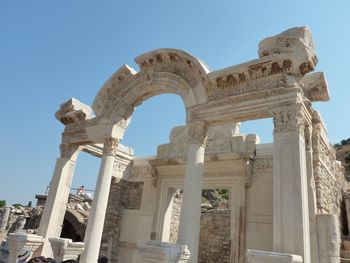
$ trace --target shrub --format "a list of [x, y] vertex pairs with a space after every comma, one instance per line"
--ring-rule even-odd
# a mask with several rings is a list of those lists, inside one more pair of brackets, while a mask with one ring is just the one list
[[4, 200], [0, 200], [0, 207], [4, 207], [6, 205], [6, 201]]

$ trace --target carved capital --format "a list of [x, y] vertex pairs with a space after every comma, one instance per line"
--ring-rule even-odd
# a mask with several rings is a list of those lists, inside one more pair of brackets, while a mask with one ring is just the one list
[[66, 158], [71, 159], [74, 154], [79, 148], [80, 146], [78, 145], [65, 143], [61, 143], [60, 146], [60, 157], [62, 158]]
[[195, 121], [197, 122], [192, 122], [187, 125], [188, 141], [189, 144], [201, 144], [204, 146], [205, 146], [207, 139], [207, 126], [205, 122], [199, 121]]
[[275, 108], [271, 109], [270, 111], [273, 117], [274, 127], [274, 133], [284, 132], [291, 131], [298, 131], [302, 134], [304, 134], [305, 122], [305, 117], [303, 112], [303, 108], [301, 103], [297, 103], [297, 104], [282, 106]]
[[120, 141], [118, 138], [108, 137], [110, 138], [106, 138], [104, 142], [103, 153], [103, 155], [115, 155], [116, 153], [116, 151]]

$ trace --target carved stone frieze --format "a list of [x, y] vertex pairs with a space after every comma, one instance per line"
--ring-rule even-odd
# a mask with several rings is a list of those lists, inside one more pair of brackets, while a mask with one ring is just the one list
[[[286, 85], [286, 80], [282, 73], [286, 73], [290, 70], [292, 62], [286, 58], [281, 60], [277, 60], [259, 61], [255, 64], [250, 65], [245, 68], [231, 71], [225, 75], [221, 75], [215, 78], [215, 81], [206, 86], [207, 94], [209, 100], [214, 100], [229, 96], [234, 96], [256, 91], [274, 88], [284, 86]], [[278, 76], [273, 76], [277, 74], [281, 74]]]
[[207, 134], [207, 124], [204, 122], [196, 121], [198, 122], [193, 122], [188, 124], [187, 133], [188, 131], [188, 143], [191, 144], [200, 144], [204, 145], [206, 144]]
[[115, 155], [116, 151], [120, 141], [118, 138], [117, 138], [110, 137], [105, 139], [103, 150], [103, 155]]
[[258, 158], [254, 159], [253, 164], [253, 170], [256, 171], [264, 171], [270, 169], [272, 169], [273, 165], [273, 160], [272, 156], [267, 156], [269, 157]]
[[212, 101], [206, 104], [202, 105], [195, 106], [188, 109], [187, 114], [187, 121], [194, 121], [206, 118], [202, 115], [206, 115], [209, 110], [226, 106], [226, 105], [242, 103], [249, 101], [252, 101], [268, 97], [272, 97], [290, 93], [293, 92], [301, 92], [301, 89], [298, 87], [292, 87], [288, 88], [283, 86], [282, 88], [278, 88], [259, 91], [254, 92], [235, 96], [232, 96], [215, 101]]

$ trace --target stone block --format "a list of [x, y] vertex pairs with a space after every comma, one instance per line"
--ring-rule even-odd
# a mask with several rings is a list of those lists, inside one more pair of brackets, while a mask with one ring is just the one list
[[152, 240], [148, 240], [144, 241], [139, 241], [137, 245], [139, 253], [141, 257], [143, 263], [187, 263], [190, 257], [190, 252], [188, 249], [187, 245], [181, 245], [158, 241]]
[[74, 242], [73, 243], [71, 239], [61, 238], [51, 238], [49, 239], [53, 252], [54, 259], [58, 262], [61, 262], [67, 260], [76, 260], [81, 253], [83, 252], [85, 245], [84, 243], [80, 242]]
[[266, 251], [253, 250], [247, 249], [246, 256], [247, 262], [250, 263], [302, 263], [303, 261], [302, 257], [298, 255], [289, 254], [283, 253], [270, 252]]

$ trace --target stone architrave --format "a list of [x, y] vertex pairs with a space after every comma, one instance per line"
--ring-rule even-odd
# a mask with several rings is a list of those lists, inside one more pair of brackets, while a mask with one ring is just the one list
[[61, 238], [51, 238], [49, 239], [53, 252], [53, 256], [56, 261], [57, 262], [61, 262], [67, 260], [76, 260], [81, 253], [83, 252], [85, 245], [83, 242], [74, 242], [73, 243], [71, 239]]
[[203, 171], [206, 136], [206, 124], [203, 122], [196, 122], [188, 124], [188, 134], [189, 142], [187, 160], [184, 184], [184, 191], [180, 217], [179, 230], [177, 243], [181, 245], [188, 245], [191, 255], [189, 262], [193, 263], [197, 263], [198, 259], [199, 236], [200, 231], [201, 202], [203, 179]]
[[307, 111], [302, 103], [295, 104], [282, 106], [271, 110], [274, 122], [273, 166], [273, 212], [273, 245], [276, 252], [301, 255], [305, 263], [310, 263], [310, 239], [309, 220], [308, 199], [306, 158], [305, 147], [304, 130], [308, 115]]
[[115, 160], [115, 154], [119, 143], [119, 139], [111, 137], [106, 139], [104, 143], [103, 154], [100, 167], [98, 178], [96, 185], [94, 198], [85, 234], [84, 242], [85, 244], [85, 249], [81, 256], [81, 262], [97, 262], [98, 258], [104, 223], [110, 188], [111, 181], [113, 172], [113, 168]]
[[297, 255], [281, 253], [262, 251], [256, 250], [252, 250], [248, 249], [246, 253], [246, 258], [248, 263], [302, 263], [303, 261], [301, 256]]
[[52, 251], [48, 239], [51, 238], [59, 237], [60, 235], [65, 213], [72, 181], [77, 158], [80, 151], [80, 147], [76, 145], [66, 144], [60, 144], [61, 156], [57, 159], [47, 199], [44, 208], [43, 214], [40, 222], [38, 234], [44, 237], [45, 241], [42, 247], [38, 249], [35, 255], [52, 256]]
[[190, 252], [187, 246], [185, 245], [172, 244], [170, 243], [152, 240], [148, 240], [146, 241], [139, 241], [137, 245], [140, 256], [143, 263], [187, 263], [190, 257]]
[[11, 233], [7, 238], [7, 242], [9, 254], [7, 263], [16, 263], [17, 261], [18, 253], [23, 249], [29, 250], [33, 252], [34, 252], [43, 244], [44, 240], [44, 238], [40, 236], [32, 234], [22, 233], [24, 232], [20, 232], [16, 233]]

